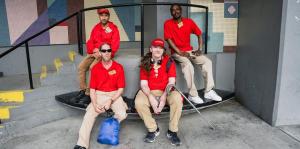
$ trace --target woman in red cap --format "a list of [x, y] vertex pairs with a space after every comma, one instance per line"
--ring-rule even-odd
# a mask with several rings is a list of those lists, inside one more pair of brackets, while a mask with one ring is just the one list
[[145, 142], [150, 143], [154, 142], [157, 135], [159, 135], [159, 129], [155, 120], [152, 116], [150, 109], [151, 108], [153, 109], [154, 113], [159, 114], [162, 110], [166, 103], [170, 106], [170, 116], [169, 129], [167, 132], [167, 136], [173, 145], [177, 145], [177, 146], [181, 144], [180, 140], [177, 135], [178, 129], [178, 123], [181, 116], [182, 107], [183, 105], [181, 95], [176, 91], [172, 91], [167, 95], [166, 87], [171, 84], [175, 84], [176, 76], [176, 67], [174, 61], [167, 56], [165, 52], [164, 43], [163, 39], [154, 39], [151, 43], [150, 52], [148, 53], [142, 58], [140, 66], [140, 80], [141, 89], [136, 96], [135, 103], [135, 107], [139, 115], [143, 120], [148, 130], [148, 132], [144, 139]]

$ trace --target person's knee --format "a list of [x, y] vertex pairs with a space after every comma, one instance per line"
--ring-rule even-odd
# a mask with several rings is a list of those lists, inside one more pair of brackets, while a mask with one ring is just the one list
[[82, 65], [78, 65], [77, 69], [78, 69], [79, 72], [84, 71], [84, 67]]
[[189, 60], [181, 63], [180, 62], [182, 69], [189, 69], [193, 68], [193, 65], [192, 64]]
[[84, 66], [86, 65], [83, 64], [79, 64], [78, 67], [78, 72], [83, 72], [87, 71], [88, 68]]
[[176, 106], [174, 107], [182, 108], [183, 104], [181, 95], [177, 92], [174, 91], [173, 94], [171, 104], [171, 106]]
[[135, 101], [135, 107], [137, 110], [145, 107], [146, 105], [146, 103], [140, 98], [136, 98]]
[[174, 102], [176, 106], [176, 107], [180, 108], [184, 107], [183, 106], [182, 98], [180, 97], [178, 98], [176, 98], [175, 102]]
[[173, 104], [175, 107], [182, 108], [183, 104], [181, 98], [176, 98], [173, 100]]

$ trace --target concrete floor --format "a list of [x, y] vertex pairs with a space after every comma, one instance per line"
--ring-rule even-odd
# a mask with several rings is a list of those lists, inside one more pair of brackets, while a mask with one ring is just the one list
[[[142, 142], [143, 138], [146, 132], [143, 122], [140, 120], [127, 120], [122, 123], [120, 138], [120, 144], [114, 147], [112, 146], [98, 144], [96, 140], [99, 122], [104, 118], [99, 117], [93, 129], [90, 144], [91, 149], [101, 148], [108, 149], [156, 149], [160, 148], [197, 149], [201, 148], [202, 149], [300, 149], [300, 143], [298, 139], [300, 132], [300, 126], [294, 126], [272, 127], [270, 126], [247, 110], [236, 101], [232, 100], [225, 103], [208, 109], [202, 110], [203, 115], [217, 126], [216, 130], [210, 130], [206, 124], [197, 113], [183, 116], [180, 122], [180, 127], [179, 136], [181, 139], [183, 144], [179, 147], [173, 147], [164, 135], [168, 128], [168, 119], [159, 119], [157, 121], [161, 130], [161, 134], [157, 139], [155, 143], [149, 144]], [[0, 145], [0, 149], [22, 149], [26, 148], [35, 149], [72, 149], [77, 140], [79, 127], [80, 127], [84, 112], [82, 111], [79, 115], [55, 121], [30, 129], [18, 134], [17, 136]], [[293, 135], [287, 133], [288, 130], [294, 133]]]

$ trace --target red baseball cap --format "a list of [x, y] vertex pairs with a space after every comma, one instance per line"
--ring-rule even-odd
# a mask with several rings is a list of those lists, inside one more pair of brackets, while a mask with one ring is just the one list
[[153, 40], [152, 39], [151, 46], [159, 46], [163, 48], [164, 48], [164, 40], [160, 39], [161, 38], [157, 38]]
[[104, 8], [100, 9], [98, 9], [97, 12], [99, 14], [105, 13], [109, 15], [110, 15], [110, 13], [108, 9]]

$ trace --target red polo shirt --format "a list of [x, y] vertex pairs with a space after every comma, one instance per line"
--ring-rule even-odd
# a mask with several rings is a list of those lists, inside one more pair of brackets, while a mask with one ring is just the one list
[[108, 27], [105, 29], [104, 30], [101, 23], [99, 23], [93, 27], [90, 37], [86, 44], [87, 48], [87, 53], [89, 54], [93, 54], [93, 49], [98, 48], [104, 43], [108, 43], [111, 45], [112, 53], [112, 58], [119, 48], [120, 44], [120, 40], [119, 31], [116, 25], [115, 26], [112, 22], [108, 22]]
[[[184, 24], [180, 27], [178, 26], [178, 22], [172, 19], [167, 20], [164, 24], [164, 40], [171, 39], [178, 48], [182, 51], [189, 51], [193, 50], [193, 48], [190, 43], [190, 34], [195, 34], [198, 36], [202, 34], [202, 32], [192, 19], [186, 18], [182, 18], [182, 23]], [[170, 47], [172, 53], [176, 52]]]
[[142, 67], [140, 70], [140, 80], [146, 80], [148, 81], [148, 85], [151, 91], [152, 90], [160, 90], [164, 91], [168, 83], [169, 76], [170, 77], [176, 77], [176, 67], [174, 61], [170, 66], [169, 70], [167, 73], [166, 66], [169, 58], [168, 56], [164, 56], [162, 62], [161, 66], [162, 67], [158, 68], [158, 75], [156, 78], [154, 70], [153, 65], [152, 66], [149, 73], [144, 69]]
[[114, 60], [110, 68], [109, 69], [105, 69], [101, 61], [98, 63], [92, 68], [91, 73], [90, 88], [101, 91], [108, 92], [117, 90], [120, 88], [124, 88], [125, 86], [125, 80], [124, 71], [122, 65], [117, 63]]

